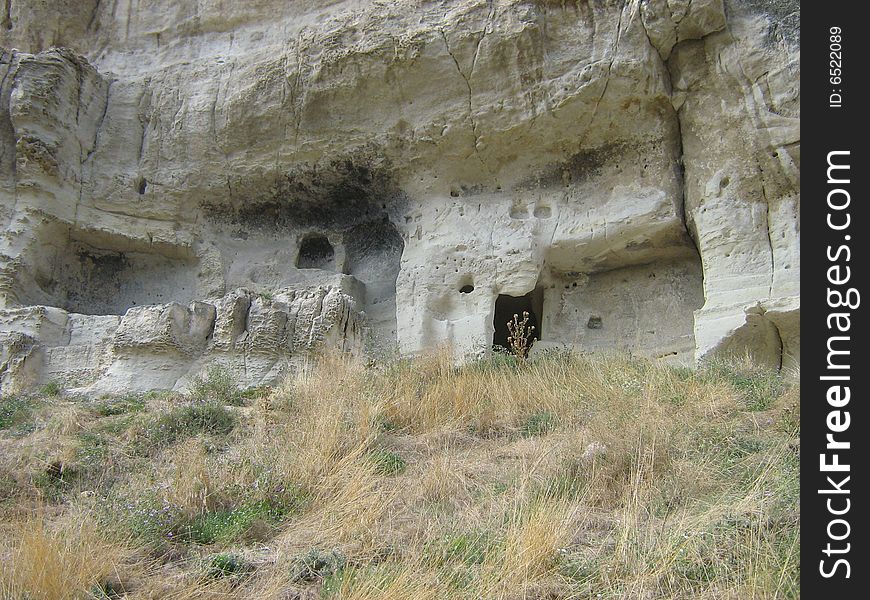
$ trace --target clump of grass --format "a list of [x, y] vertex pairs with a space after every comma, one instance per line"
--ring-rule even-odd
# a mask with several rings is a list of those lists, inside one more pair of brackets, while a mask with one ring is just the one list
[[484, 529], [462, 532], [451, 532], [442, 537], [431, 540], [427, 545], [425, 552], [428, 559], [436, 564], [442, 564], [450, 562], [459, 562], [468, 566], [479, 565], [483, 564], [487, 557], [496, 550], [497, 539], [491, 531]]
[[290, 508], [286, 506], [265, 501], [254, 502], [229, 509], [203, 513], [197, 516], [184, 526], [180, 534], [185, 538], [200, 544], [229, 543], [242, 539], [258, 525], [267, 527], [275, 524], [281, 520]]
[[381, 600], [436, 600], [448, 597], [444, 587], [434, 574], [423, 566], [410, 561], [402, 563], [388, 563], [345, 569], [325, 582], [321, 592], [321, 597], [336, 600], [370, 600], [374, 598]]
[[703, 367], [701, 376], [711, 379], [718, 379], [724, 381], [739, 393], [748, 410], [753, 411], [761, 411], [769, 409], [775, 400], [785, 392], [785, 381], [781, 373], [754, 364], [748, 359], [739, 360], [735, 359], [718, 359], [709, 360]]
[[541, 411], [537, 411], [531, 414], [522, 425], [521, 430], [524, 435], [539, 435], [547, 433], [554, 430], [558, 422], [556, 416], [548, 411], [545, 410]]
[[559, 564], [559, 551], [571, 540], [576, 508], [566, 501], [558, 500], [538, 500], [525, 505], [518, 506], [510, 517], [507, 529], [498, 552], [487, 554], [482, 566], [481, 583], [484, 598], [507, 598], [518, 592], [522, 594], [544, 578], [556, 572]]
[[522, 360], [508, 350], [500, 347], [495, 347], [489, 355], [476, 359], [464, 365], [461, 369], [466, 371], [482, 373], [493, 372], [516, 372], [522, 367]]
[[148, 425], [146, 432], [146, 437], [151, 447], [165, 447], [179, 440], [201, 434], [227, 435], [236, 426], [236, 417], [232, 412], [222, 405], [212, 401], [205, 402], [193, 402], [174, 407]]
[[215, 503], [215, 492], [208, 462], [207, 450], [201, 439], [193, 438], [181, 442], [171, 452], [171, 467], [168, 474], [168, 483], [164, 493], [167, 503], [178, 507], [191, 518], [211, 510]]
[[[293, 430], [293, 435], [278, 447], [270, 446], [275, 455], [269, 460], [279, 462], [281, 471], [294, 483], [308, 490], [317, 490], [336, 476], [339, 465], [352, 463], [373, 446], [374, 442], [382, 432], [383, 415], [380, 403], [373, 396], [370, 382], [362, 364], [347, 357], [329, 356], [323, 358], [324, 363], [301, 371], [288, 380], [287, 384], [275, 392], [275, 402], [291, 415], [285, 429]], [[349, 456], [357, 457], [347, 462]]]
[[39, 392], [42, 396], [49, 397], [53, 398], [59, 396], [62, 390], [60, 385], [55, 382], [49, 382], [44, 385], [40, 388]]
[[0, 398], [0, 430], [9, 429], [20, 426], [26, 422], [32, 414], [34, 406], [33, 400], [26, 396], [8, 396], [10, 397]]
[[220, 553], [214, 555], [207, 560], [206, 567], [206, 576], [210, 578], [219, 579], [228, 578], [237, 579], [241, 579], [251, 574], [254, 570], [254, 565], [238, 554], [230, 553]]
[[133, 395], [123, 396], [115, 398], [102, 398], [95, 402], [93, 407], [98, 416], [104, 417], [121, 415], [134, 412], [142, 411], [145, 407], [145, 403], [143, 395], [135, 394]]
[[273, 386], [262, 385], [264, 386], [259, 386], [251, 387], [240, 390], [239, 395], [242, 400], [254, 400], [267, 397], [273, 390]]
[[375, 465], [370, 461], [365, 459], [361, 452], [356, 451], [337, 463], [335, 472], [331, 473], [315, 488], [313, 502], [319, 509], [317, 514], [313, 516], [313, 526], [318, 529], [317, 543], [339, 542], [353, 542], [359, 546], [370, 549], [376, 545], [380, 535], [379, 524], [398, 494], [397, 490], [382, 486]]
[[471, 482], [464, 472], [462, 464], [448, 450], [434, 456], [424, 468], [419, 481], [419, 487], [423, 498], [428, 501], [438, 503], [463, 502], [467, 499]]
[[368, 454], [369, 460], [371, 460], [376, 470], [380, 474], [390, 476], [401, 474], [406, 470], [408, 462], [402, 456], [397, 453], [387, 450], [377, 449], [379, 450], [373, 450]]
[[204, 375], [195, 377], [190, 385], [190, 395], [193, 400], [200, 403], [209, 401], [225, 405], [240, 406], [244, 404], [245, 395], [237, 386], [231, 374], [225, 368], [218, 365], [211, 365]]
[[312, 582], [325, 579], [337, 575], [347, 565], [347, 558], [340, 550], [334, 549], [327, 551], [319, 549], [312, 549], [294, 558], [289, 569], [290, 580], [295, 583], [304, 582]]

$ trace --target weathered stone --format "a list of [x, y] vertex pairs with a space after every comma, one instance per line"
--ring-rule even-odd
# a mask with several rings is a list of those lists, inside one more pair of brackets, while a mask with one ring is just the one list
[[[4, 393], [23, 363], [31, 383], [50, 380], [107, 388], [182, 387], [209, 362], [220, 362], [245, 385], [273, 381], [303, 357], [327, 348], [417, 351], [448, 343], [462, 353], [485, 352], [499, 337], [502, 311], [528, 306], [541, 338], [538, 347], [571, 345], [582, 350], [617, 348], [687, 362], [718, 352], [751, 352], [773, 365], [794, 366], [799, 362], [799, 53], [794, 23], [800, 5], [780, 1], [774, 9], [750, 0], [634, 0], [623, 2], [500, 0], [277, 2], [224, 3], [155, 1], [125, 10], [97, 0], [44, 2], [12, 2], [0, 43], [0, 176], [0, 330], [6, 335]], [[19, 316], [20, 311], [51, 310], [53, 328]]]

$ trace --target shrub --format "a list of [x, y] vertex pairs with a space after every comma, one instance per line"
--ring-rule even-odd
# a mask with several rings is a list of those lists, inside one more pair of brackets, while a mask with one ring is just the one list
[[206, 569], [206, 576], [214, 579], [229, 578], [240, 579], [250, 574], [254, 569], [254, 565], [237, 554], [229, 553], [219, 553], [208, 559]]
[[204, 376], [197, 376], [191, 384], [190, 395], [192, 399], [199, 402], [212, 401], [227, 405], [240, 406], [244, 404], [244, 395], [237, 387], [230, 373], [220, 365], [214, 365], [209, 368]]
[[148, 428], [147, 437], [151, 445], [158, 447], [168, 446], [178, 440], [200, 434], [211, 434], [224, 435], [229, 433], [236, 425], [236, 416], [224, 406], [212, 401], [208, 402], [196, 402], [175, 407], [154, 421]]
[[303, 582], [311, 582], [328, 578], [337, 574], [346, 566], [346, 557], [338, 550], [323, 551], [318, 549], [313, 549], [296, 557], [292, 562], [290, 570], [290, 578], [294, 583]]

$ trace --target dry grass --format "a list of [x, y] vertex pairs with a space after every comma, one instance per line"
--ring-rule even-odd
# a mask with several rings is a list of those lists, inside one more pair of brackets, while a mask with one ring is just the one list
[[166, 502], [176, 505], [187, 515], [192, 516], [206, 512], [215, 507], [215, 501], [207, 453], [201, 440], [197, 438], [193, 438], [181, 442], [171, 450], [171, 465], [167, 475], [168, 485], [165, 491]]
[[9, 560], [4, 560], [0, 572], [0, 592], [3, 598], [26, 598], [34, 600], [61, 600], [84, 597], [114, 574], [123, 557], [123, 545], [110, 543], [97, 529], [93, 520], [87, 514], [50, 523], [39, 517], [13, 524], [6, 530]]
[[469, 492], [473, 483], [470, 479], [461, 460], [449, 449], [435, 454], [424, 466], [419, 481], [421, 495], [426, 501], [434, 503], [463, 503], [469, 501]]
[[527, 592], [547, 576], [553, 574], [558, 566], [559, 551], [572, 537], [574, 521], [578, 507], [564, 500], [537, 500], [530, 503], [516, 506], [506, 529], [500, 551], [490, 554], [482, 566], [481, 583], [483, 597], [496, 599], [518, 597], [526, 597]]
[[[0, 531], [3, 564], [29, 565], [3, 571], [3, 598], [61, 598], [67, 589], [83, 595], [115, 578], [125, 598], [255, 598], [427, 599], [600, 598], [605, 599], [728, 598], [798, 598], [798, 501], [799, 389], [749, 364], [715, 364], [693, 371], [626, 357], [556, 354], [524, 362], [501, 356], [458, 367], [446, 351], [417, 359], [368, 367], [348, 357], [329, 356], [239, 407], [206, 407], [219, 428], [172, 420], [186, 399], [163, 395], [140, 399], [30, 398], [31, 411], [0, 432], [0, 512], [8, 522]], [[300, 556], [311, 568], [299, 575]], [[171, 439], [162, 434], [168, 423], [174, 428]], [[62, 477], [51, 465], [64, 464]]]

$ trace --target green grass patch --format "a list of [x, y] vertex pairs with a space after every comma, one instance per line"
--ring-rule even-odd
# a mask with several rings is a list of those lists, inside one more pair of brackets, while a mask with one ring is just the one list
[[521, 427], [521, 431], [524, 436], [532, 436], [545, 434], [554, 430], [558, 423], [558, 419], [552, 412], [545, 410], [541, 410], [529, 415]]
[[482, 564], [488, 555], [497, 548], [497, 540], [491, 532], [484, 530], [475, 530], [466, 532], [456, 532], [430, 541], [425, 548], [425, 555], [437, 565], [457, 562], [469, 566]]
[[145, 401], [143, 395], [131, 395], [115, 398], [103, 398], [96, 401], [93, 406], [96, 413], [102, 417], [116, 416], [134, 412], [142, 411], [145, 407]]
[[257, 524], [271, 525], [277, 523], [292, 509], [288, 505], [262, 500], [227, 510], [207, 512], [195, 518], [184, 526], [182, 534], [184, 538], [199, 544], [229, 543], [240, 539]]
[[407, 461], [401, 456], [395, 452], [379, 449], [370, 452], [369, 457], [377, 472], [382, 475], [393, 476], [403, 473], [407, 467]]
[[10, 396], [0, 400], [0, 430], [17, 428], [26, 423], [32, 414], [34, 406], [34, 402], [29, 398], [25, 396]]
[[236, 416], [224, 406], [212, 401], [207, 402], [196, 402], [174, 407], [169, 411], [150, 423], [146, 428], [146, 436], [149, 446], [158, 448], [167, 446], [179, 440], [202, 434], [225, 435], [232, 431], [236, 424]]
[[781, 374], [771, 369], [749, 365], [743, 365], [734, 361], [722, 360], [713, 360], [702, 367], [701, 377], [708, 379], [717, 379], [725, 381], [739, 394], [747, 409], [751, 411], [761, 411], [769, 409], [777, 398], [781, 396], [785, 390], [785, 383]]
[[55, 397], [59, 396], [62, 390], [59, 384], [55, 382], [49, 382], [41, 387], [39, 391], [42, 396], [49, 397]]
[[206, 577], [217, 579], [231, 578], [236, 579], [241, 579], [249, 575], [255, 570], [255, 566], [238, 554], [230, 553], [220, 553], [214, 555], [207, 559], [205, 573]]
[[515, 373], [525, 365], [526, 361], [519, 358], [506, 349], [500, 348], [494, 348], [491, 354], [481, 358], [471, 361], [459, 369], [467, 369], [473, 372], [478, 372], [483, 373], [505, 371]]

